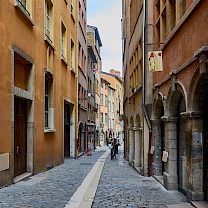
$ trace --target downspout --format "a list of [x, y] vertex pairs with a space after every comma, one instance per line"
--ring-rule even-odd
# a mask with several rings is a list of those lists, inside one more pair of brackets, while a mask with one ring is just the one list
[[152, 129], [151, 122], [146, 109], [145, 102], [145, 81], [146, 73], [145, 75], [146, 70], [145, 63], [145, 38], [146, 20], [146, 0], [143, 0], [143, 17], [142, 40], [142, 67], [143, 71], [142, 82], [142, 106], [146, 120], [148, 125], [149, 131], [149, 141], [148, 158], [148, 177], [150, 177], [150, 167], [151, 157], [150, 152], [152, 137]]

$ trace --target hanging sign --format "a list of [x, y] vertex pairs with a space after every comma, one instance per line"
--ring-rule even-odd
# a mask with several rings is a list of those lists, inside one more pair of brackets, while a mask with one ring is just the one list
[[152, 52], [148, 52], [148, 59], [149, 71], [153, 72], [162, 71], [163, 71], [162, 56], [162, 51], [150, 51]]

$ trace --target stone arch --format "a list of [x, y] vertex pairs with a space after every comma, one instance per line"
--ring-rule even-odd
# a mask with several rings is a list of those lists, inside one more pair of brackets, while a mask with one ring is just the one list
[[[208, 73], [201, 74], [196, 69], [196, 73], [192, 80], [189, 92], [190, 92], [189, 97], [191, 102], [190, 107], [191, 126], [190, 130], [190, 134], [193, 135], [192, 141], [192, 147], [195, 151], [192, 156], [193, 158], [196, 154], [198, 161], [192, 162], [192, 170], [197, 170], [197, 174], [193, 174], [193, 187], [196, 180], [198, 184], [198, 188], [197, 192], [201, 193], [201, 197], [208, 201], [208, 159], [207, 153], [208, 151]], [[203, 164], [201, 169], [197, 168]], [[202, 180], [198, 180], [199, 177]]]
[[80, 121], [78, 124], [78, 137], [77, 144], [78, 154], [82, 153], [84, 150], [84, 135], [83, 137], [84, 126], [83, 122]]
[[[176, 110], [177, 106], [177, 102], [179, 101], [180, 94], [181, 95], [183, 96], [183, 100], [186, 101], [183, 103], [187, 104], [187, 94], [184, 86], [180, 81], [176, 81], [175, 83], [176, 87], [176, 90], [172, 91], [170, 87], [166, 102], [165, 112], [164, 114], [168, 116], [174, 116], [175, 113], [176, 115], [177, 108]], [[187, 109], [187, 106], [184, 107]]]
[[165, 184], [167, 184], [167, 188], [176, 189], [184, 193], [186, 192], [188, 183], [187, 176], [187, 152], [186, 147], [187, 147], [185, 138], [186, 126], [186, 119], [182, 115], [186, 112], [187, 106], [187, 94], [185, 88], [181, 82], [177, 81], [175, 84], [176, 86], [176, 90], [172, 91], [170, 87], [169, 93], [167, 98], [167, 102], [165, 112], [166, 116], [162, 117], [165, 122], [165, 146], [164, 148], [166, 152], [168, 152], [169, 158], [168, 156], [168, 161], [165, 165], [165, 172], [169, 174], [166, 178]]
[[196, 90], [197, 84], [198, 84], [201, 77], [201, 75], [199, 73], [199, 67], [197, 66], [191, 79], [191, 80], [188, 93], [187, 98], [188, 102], [187, 103], [187, 111], [197, 110], [195, 105], [193, 104], [196, 103], [192, 101], [194, 101], [194, 96], [196, 100]]
[[136, 108], [136, 112], [134, 112], [134, 118], [135, 122], [134, 126], [137, 127], [141, 127], [142, 129], [143, 123], [141, 122], [143, 117], [141, 116], [143, 115], [142, 112], [142, 108], [138, 105]]

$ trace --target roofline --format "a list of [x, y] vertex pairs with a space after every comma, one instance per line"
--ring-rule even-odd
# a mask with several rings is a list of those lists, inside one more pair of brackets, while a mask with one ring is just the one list
[[103, 72], [103, 74], [107, 74], [108, 75], [114, 77], [122, 84], [123, 83], [122, 79], [115, 74], [112, 74], [107, 72], [101, 71], [101, 75]]
[[102, 81], [110, 85], [111, 83], [106, 80], [107, 79], [101, 78], [101, 82]]

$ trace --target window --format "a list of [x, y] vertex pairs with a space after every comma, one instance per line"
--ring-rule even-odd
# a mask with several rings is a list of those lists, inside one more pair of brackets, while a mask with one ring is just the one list
[[115, 125], [114, 124], [114, 119], [112, 119], [112, 127], [113, 129]]
[[100, 113], [100, 122], [103, 123], [103, 113]]
[[53, 75], [49, 72], [47, 71], [45, 74], [45, 129], [47, 133], [47, 129], [54, 129], [54, 110], [53, 87]]
[[103, 94], [100, 94], [100, 105], [103, 105]]
[[20, 5], [26, 10], [27, 10], [27, 0], [17, 0]]
[[156, 12], [155, 10], [156, 20], [156, 40], [160, 43], [164, 42], [168, 36], [180, 20], [186, 11], [186, 0], [179, 0], [177, 1], [173, 0], [169, 0], [167, 4], [166, 0], [158, 0], [155, 6]]
[[111, 109], [111, 102], [109, 100], [108, 105], [108, 110], [110, 113]]
[[61, 26], [61, 56], [65, 61], [66, 59], [66, 47], [67, 49], [66, 44], [66, 28], [64, 24], [63, 23], [62, 21]]
[[109, 117], [108, 123], [108, 127], [111, 128], [111, 119]]
[[112, 95], [114, 98], [114, 91], [112, 91]]
[[105, 106], [107, 106], [108, 100], [106, 94], [105, 97]]
[[74, 0], [71, 0], [70, 3], [70, 12], [73, 13], [74, 7]]
[[72, 39], [71, 40], [71, 70], [75, 71], [75, 45]]
[[53, 39], [52, 28], [53, 30], [52, 25], [52, 8], [53, 6], [51, 1], [46, 1], [45, 4], [45, 32], [46, 40], [48, 40], [51, 45]]
[[112, 101], [112, 112], [114, 112], [114, 103]]
[[15, 5], [16, 9], [20, 11], [21, 13], [29, 23], [33, 26], [34, 26], [34, 23], [32, 19], [33, 13], [32, 9], [33, 7], [33, 0], [15, 0]]
[[48, 121], [49, 113], [49, 95], [48, 90], [49, 92], [48, 87], [49, 89], [49, 84], [47, 79], [45, 79], [45, 126], [46, 128], [49, 127]]
[[105, 113], [105, 122], [107, 125], [108, 118], [107, 117], [107, 113]]

